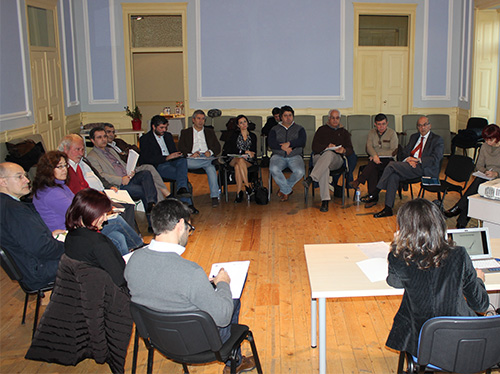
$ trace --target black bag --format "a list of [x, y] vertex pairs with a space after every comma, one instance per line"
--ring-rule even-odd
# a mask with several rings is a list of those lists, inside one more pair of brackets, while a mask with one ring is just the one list
[[268, 198], [268, 189], [259, 183], [254, 186], [255, 196], [255, 202], [259, 205], [267, 205], [269, 201]]
[[464, 130], [459, 130], [457, 135], [454, 136], [452, 140], [452, 144], [461, 148], [470, 148], [475, 146], [477, 142], [481, 139], [481, 134], [477, 135], [479, 133], [472, 129], [462, 129]]

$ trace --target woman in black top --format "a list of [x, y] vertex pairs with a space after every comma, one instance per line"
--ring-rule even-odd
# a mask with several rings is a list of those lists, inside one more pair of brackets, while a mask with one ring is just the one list
[[236, 119], [238, 128], [224, 144], [223, 155], [241, 155], [241, 157], [234, 157], [230, 158], [229, 165], [235, 168], [235, 176], [237, 187], [237, 194], [235, 202], [238, 203], [242, 202], [244, 197], [245, 189], [248, 195], [252, 193], [251, 185], [248, 180], [248, 168], [256, 162], [256, 158], [257, 140], [256, 135], [248, 130], [248, 126], [249, 122], [247, 117], [243, 115], [239, 115]]
[[442, 214], [435, 204], [423, 199], [416, 199], [410, 201], [400, 208], [397, 218], [399, 230], [395, 235], [388, 258], [389, 266], [387, 283], [394, 288], [405, 288], [401, 305], [395, 317], [386, 345], [398, 351], [405, 351], [417, 356], [419, 334], [422, 326], [428, 319], [440, 316], [476, 316], [476, 312], [485, 312], [489, 305], [489, 298], [484, 286], [484, 273], [480, 270], [476, 271], [464, 247], [456, 247], [446, 239], [447, 226]]
[[76, 194], [66, 214], [66, 226], [69, 231], [65, 240], [65, 254], [71, 258], [105, 270], [111, 277], [114, 283], [120, 287], [127, 285], [123, 275], [125, 267], [125, 262], [120, 253], [111, 240], [100, 232], [107, 219], [107, 215], [112, 211], [112, 207], [111, 202], [105, 194], [93, 189], [88, 188], [82, 190]]

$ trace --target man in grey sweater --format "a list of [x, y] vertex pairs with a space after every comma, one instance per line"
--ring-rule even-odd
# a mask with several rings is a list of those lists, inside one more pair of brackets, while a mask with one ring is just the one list
[[[127, 264], [125, 270], [125, 276], [130, 292], [132, 301], [158, 311], [172, 312], [202, 310], [208, 313], [214, 320], [219, 329], [222, 341], [227, 341], [230, 336], [231, 324], [238, 323], [240, 304], [239, 299], [233, 301], [229, 284], [230, 280], [228, 273], [223, 268], [214, 279], [209, 280], [203, 269], [197, 264], [182, 258], [190, 233], [195, 229], [190, 223], [190, 209], [176, 199], [166, 199], [155, 206], [151, 214], [151, 222], [155, 237], [148, 246], [134, 252]], [[238, 362], [237, 373], [252, 370], [255, 366], [253, 357], [247, 357], [241, 356]], [[230, 373], [230, 360], [224, 369], [224, 373]], [[210, 282], [215, 283], [215, 290]]]

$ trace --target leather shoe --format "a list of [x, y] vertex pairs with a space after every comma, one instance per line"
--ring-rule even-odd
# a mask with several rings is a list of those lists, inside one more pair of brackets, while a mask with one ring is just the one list
[[176, 194], [177, 197], [190, 197], [192, 196], [190, 192], [189, 192], [187, 188], [183, 187], [179, 188]]
[[459, 215], [462, 211], [456, 204], [455, 206], [448, 210], [443, 212], [444, 214], [447, 218], [451, 218]]
[[241, 203], [243, 201], [244, 195], [243, 191], [239, 191], [236, 196], [235, 203]]
[[292, 190], [289, 194], [285, 194], [281, 193], [280, 200], [281, 202], [285, 202], [288, 201], [289, 197], [290, 196], [294, 193], [293, 192]]
[[371, 195], [367, 197], [364, 202], [365, 202], [365, 208], [370, 208], [376, 205], [377, 205], [379, 198], [378, 200], [378, 196], [375, 196]]
[[389, 217], [394, 215], [393, 214], [392, 208], [390, 208], [386, 206], [383, 210], [375, 214], [374, 215], [375, 218]]
[[216, 197], [215, 197], [211, 199], [212, 203], [212, 207], [214, 208], [218, 206], [219, 204], [219, 199]]
[[280, 199], [285, 195], [279, 190], [278, 189], [277, 195]]
[[309, 175], [308, 177], [304, 179], [302, 183], [305, 189], [306, 187], [307, 191], [313, 182], [312, 178]]
[[190, 208], [191, 214], [198, 214], [199, 212], [199, 210], [194, 207], [196, 206], [192, 205], [188, 205], [189, 210]]
[[[243, 356], [242, 355], [242, 360], [240, 365], [236, 368], [236, 374], [240, 373], [250, 371], [254, 369], [256, 367], [254, 357], [252, 356], [247, 357]], [[223, 371], [223, 374], [230, 374], [231, 372], [231, 367], [226, 365]]]
[[328, 200], [324, 200], [324, 202], [323, 200], [321, 206], [319, 210], [321, 211], [319, 212], [328, 212], [329, 208], [329, 202]]
[[353, 180], [355, 181], [352, 181], [348, 183], [349, 187], [355, 190], [359, 187], [360, 183], [358, 180]]

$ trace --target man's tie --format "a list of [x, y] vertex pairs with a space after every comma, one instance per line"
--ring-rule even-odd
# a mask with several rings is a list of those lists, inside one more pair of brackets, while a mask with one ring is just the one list
[[424, 138], [423, 135], [420, 139], [420, 142], [417, 147], [414, 148], [411, 152], [411, 156], [414, 157], [418, 152], [418, 156], [421, 156], [421, 152], [423, 147]]

